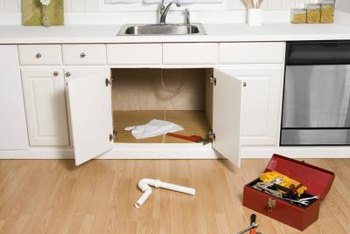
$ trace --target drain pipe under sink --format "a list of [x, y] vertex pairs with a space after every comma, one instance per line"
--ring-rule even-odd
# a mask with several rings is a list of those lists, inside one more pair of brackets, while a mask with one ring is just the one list
[[136, 208], [140, 208], [152, 193], [152, 190], [150, 186], [157, 188], [162, 188], [187, 194], [191, 195], [195, 195], [195, 189], [165, 182], [160, 181], [159, 179], [154, 179], [144, 178], [139, 181], [138, 185], [139, 189], [143, 192], [142, 196], [136, 201], [135, 206]]

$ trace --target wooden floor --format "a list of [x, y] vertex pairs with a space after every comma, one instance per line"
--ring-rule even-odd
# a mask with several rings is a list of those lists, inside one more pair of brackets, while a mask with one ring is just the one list
[[[267, 163], [266, 159], [242, 160], [242, 169], [235, 169], [225, 160], [94, 160], [76, 168], [72, 160], [0, 160], [0, 233], [109, 233], [130, 234], [134, 233], [157, 234], [234, 234], [248, 225], [251, 211], [241, 205], [243, 186], [261, 173]], [[336, 176], [333, 186], [326, 199], [322, 202], [319, 220], [302, 233], [308, 234], [345, 234], [350, 232], [350, 159], [322, 160], [305, 159], [306, 162], [334, 171]], [[148, 201], [139, 210], [133, 206], [141, 194], [136, 186], [139, 179], [144, 177], [157, 178], [166, 181], [196, 188], [197, 192], [195, 197], [159, 189], [154, 191]], [[257, 213], [257, 220], [260, 225], [258, 230], [264, 234], [287, 234], [301, 233], [297, 230]]]

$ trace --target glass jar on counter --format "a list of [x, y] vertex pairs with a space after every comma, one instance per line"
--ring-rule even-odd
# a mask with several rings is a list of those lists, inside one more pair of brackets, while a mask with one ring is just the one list
[[320, 23], [321, 15], [321, 4], [315, 3], [310, 3], [306, 5], [307, 17], [307, 23]]
[[291, 11], [291, 23], [296, 24], [302, 23], [306, 23], [306, 9], [296, 8], [292, 8]]
[[323, 23], [333, 23], [334, 21], [335, 2], [335, 1], [336, 0], [322, 0], [321, 3], [321, 15], [320, 22]]

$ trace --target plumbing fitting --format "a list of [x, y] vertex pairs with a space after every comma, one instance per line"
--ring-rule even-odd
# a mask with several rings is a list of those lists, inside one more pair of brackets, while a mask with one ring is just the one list
[[135, 206], [136, 208], [140, 208], [152, 193], [152, 190], [150, 186], [157, 188], [162, 188], [187, 194], [190, 195], [195, 195], [195, 189], [165, 182], [160, 181], [159, 179], [154, 179], [144, 178], [139, 181], [138, 186], [139, 188], [143, 193], [140, 198], [136, 201]]

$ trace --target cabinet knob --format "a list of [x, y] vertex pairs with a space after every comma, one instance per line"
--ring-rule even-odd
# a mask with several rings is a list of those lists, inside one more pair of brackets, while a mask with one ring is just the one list
[[71, 73], [70, 72], [66, 72], [65, 75], [66, 77], [70, 77], [71, 75]]
[[35, 57], [38, 59], [40, 59], [42, 56], [42, 54], [40, 53], [36, 53]]
[[85, 58], [86, 56], [87, 55], [83, 52], [80, 53], [80, 58]]
[[247, 86], [247, 82], [244, 81], [243, 83], [243, 87], [246, 87]]
[[54, 78], [55, 76], [56, 78], [59, 74], [59, 72], [55, 71], [53, 73]]

